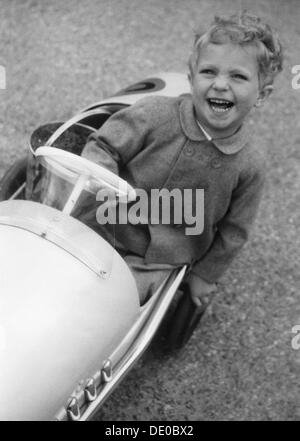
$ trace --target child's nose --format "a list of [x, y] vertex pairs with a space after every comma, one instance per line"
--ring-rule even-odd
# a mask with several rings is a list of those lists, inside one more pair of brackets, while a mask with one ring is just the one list
[[229, 89], [229, 87], [227, 79], [223, 76], [217, 76], [214, 80], [212, 87], [216, 90], [221, 91], [225, 91]]

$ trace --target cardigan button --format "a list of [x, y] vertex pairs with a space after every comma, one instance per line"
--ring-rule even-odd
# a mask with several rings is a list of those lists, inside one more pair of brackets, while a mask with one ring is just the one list
[[221, 161], [217, 158], [213, 158], [211, 161], [211, 166], [214, 168], [220, 168], [221, 166]]
[[191, 146], [187, 146], [184, 151], [185, 155], [190, 157], [194, 155], [194, 148]]

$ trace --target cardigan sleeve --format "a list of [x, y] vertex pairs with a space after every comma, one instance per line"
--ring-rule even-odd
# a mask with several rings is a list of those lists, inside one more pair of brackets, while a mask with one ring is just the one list
[[119, 169], [126, 165], [128, 161], [132, 158], [142, 149], [148, 132], [150, 128], [150, 120], [151, 112], [147, 111], [147, 106], [142, 99], [141, 101], [131, 106], [119, 111], [112, 115], [96, 133], [91, 134], [82, 152], [82, 156], [100, 165], [104, 166], [114, 173], [119, 174]]
[[247, 170], [246, 176], [240, 178], [239, 183], [233, 192], [229, 208], [225, 216], [218, 224], [215, 236], [211, 246], [206, 254], [198, 261], [196, 261], [192, 268], [192, 272], [207, 281], [212, 283], [217, 281], [224, 273], [247, 240], [252, 225], [255, 219], [262, 193], [265, 177], [264, 168], [259, 166], [254, 169]]

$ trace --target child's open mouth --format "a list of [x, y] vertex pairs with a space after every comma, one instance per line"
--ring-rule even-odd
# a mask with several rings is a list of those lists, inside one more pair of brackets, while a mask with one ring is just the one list
[[229, 111], [234, 105], [234, 103], [232, 101], [224, 99], [210, 98], [208, 98], [207, 101], [211, 109], [216, 113], [223, 113]]

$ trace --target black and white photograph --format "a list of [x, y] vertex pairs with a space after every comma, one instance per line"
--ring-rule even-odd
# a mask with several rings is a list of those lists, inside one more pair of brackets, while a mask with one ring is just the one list
[[201, 436], [201, 421], [300, 421], [300, 13], [300, 0], [0, 0], [0, 413], [0, 421], [100, 421], [105, 437]]

